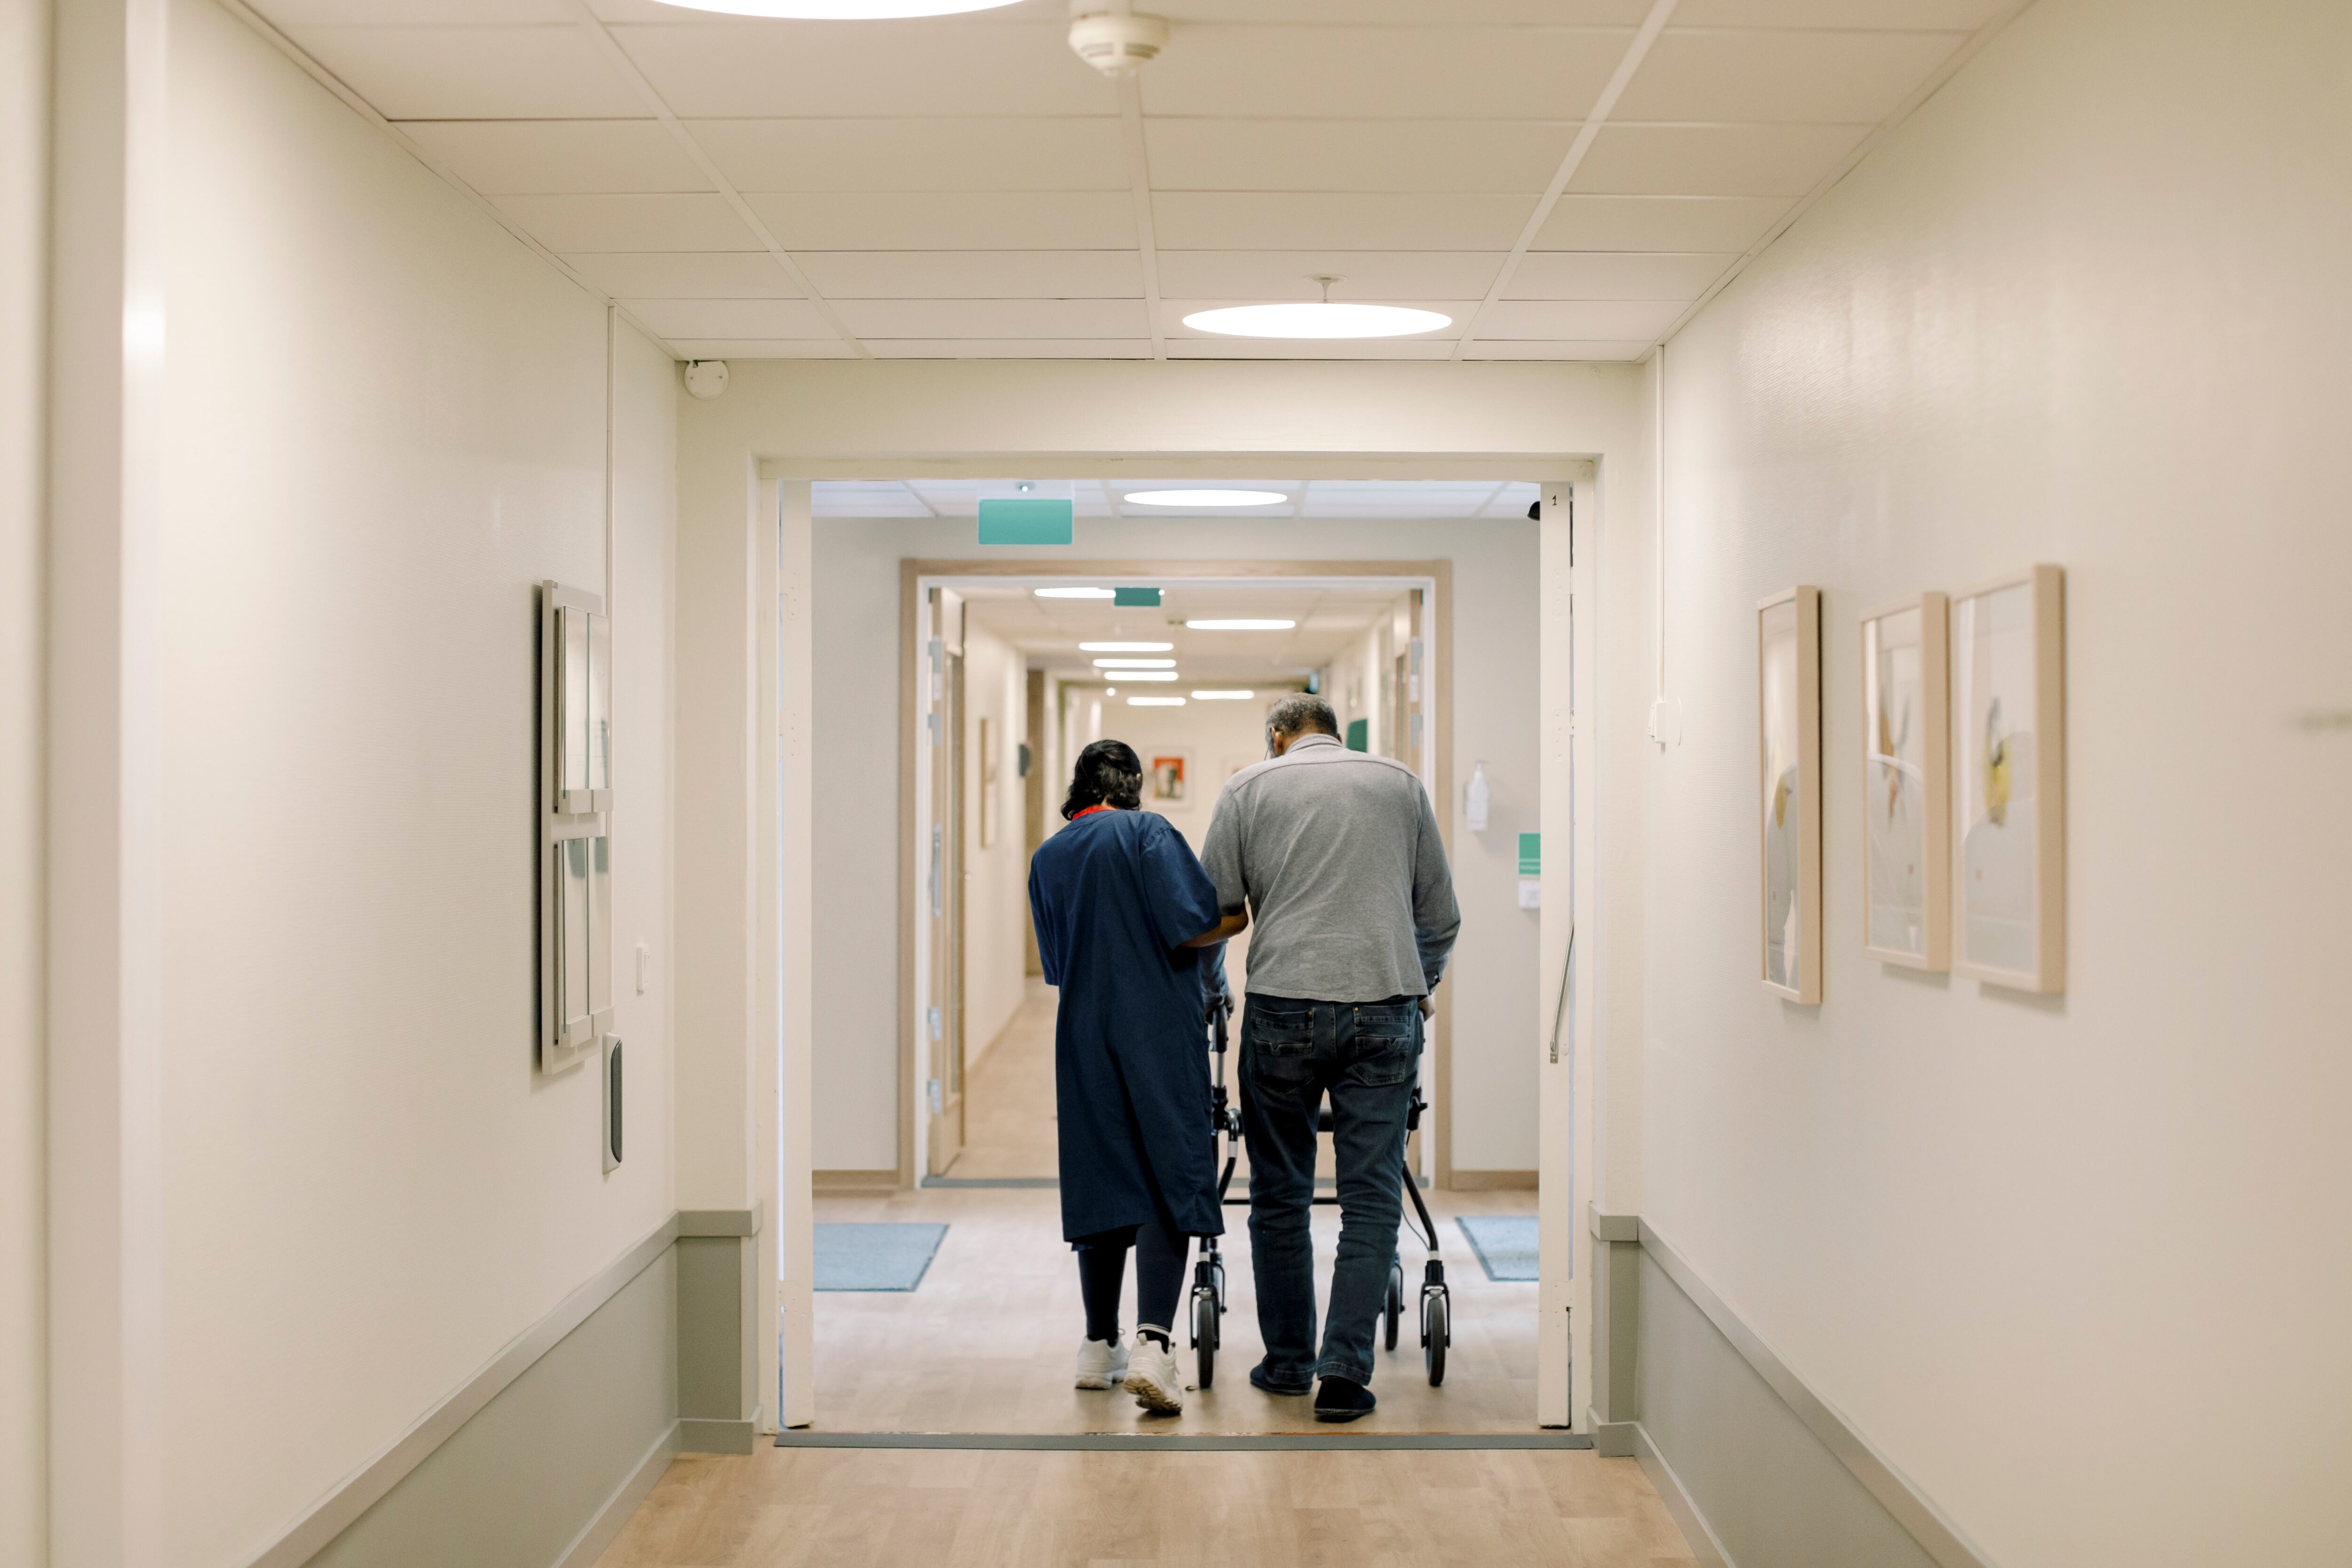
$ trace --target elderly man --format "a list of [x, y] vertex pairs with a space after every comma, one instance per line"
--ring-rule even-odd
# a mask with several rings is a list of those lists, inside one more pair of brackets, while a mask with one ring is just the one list
[[[1314, 1410], [1318, 1421], [1349, 1422], [1372, 1410], [1372, 1345], [1400, 1227], [1405, 1122], [1418, 1072], [1423, 1022], [1460, 922], [1433, 803], [1418, 777], [1403, 763], [1347, 750], [1332, 707], [1318, 696], [1297, 695], [1276, 704], [1268, 716], [1270, 759], [1234, 774], [1221, 795], [1202, 859], [1216, 886], [1223, 923], [1201, 941], [1223, 940], [1252, 925], [1241, 1059], [1242, 1105], [1249, 1159], [1253, 1263], [1265, 1359], [1249, 1375], [1266, 1393], [1305, 1395], [1318, 1377]], [[1320, 1102], [1330, 1096], [1342, 1226], [1319, 1357], [1316, 1348], [1310, 1212]]]

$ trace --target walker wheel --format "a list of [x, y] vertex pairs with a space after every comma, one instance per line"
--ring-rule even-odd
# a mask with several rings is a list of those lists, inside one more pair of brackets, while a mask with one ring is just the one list
[[1192, 1299], [1192, 1342], [1196, 1353], [1198, 1388], [1204, 1390], [1213, 1387], [1215, 1358], [1220, 1329], [1219, 1310], [1213, 1289], [1202, 1285], [1194, 1289]]
[[1450, 1318], [1449, 1293], [1443, 1285], [1424, 1289], [1422, 1309], [1423, 1341], [1429, 1382], [1433, 1387], [1442, 1385], [1444, 1378], [1447, 1349], [1450, 1343]]
[[1403, 1278], [1400, 1260], [1392, 1263], [1384, 1306], [1384, 1346], [1392, 1352], [1398, 1347], [1403, 1302]]

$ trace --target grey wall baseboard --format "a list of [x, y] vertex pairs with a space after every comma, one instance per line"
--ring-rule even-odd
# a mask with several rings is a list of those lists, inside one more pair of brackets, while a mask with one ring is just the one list
[[[1618, 1297], [1634, 1321], [1634, 1398], [1611, 1412], [1619, 1426], [1632, 1417], [1632, 1446], [1696, 1552], [1729, 1568], [1991, 1568], [1990, 1562], [1846, 1421], [1792, 1372], [1645, 1220], [1618, 1267], [1638, 1259], [1639, 1287]], [[1623, 1360], [1624, 1312], [1612, 1322], [1611, 1360]]]
[[[428, 1561], [440, 1568], [573, 1568], [593, 1562], [678, 1450], [750, 1453], [756, 1443], [761, 1410], [748, 1398], [728, 1410], [695, 1413], [729, 1418], [680, 1421], [681, 1367], [692, 1366], [708, 1384], [730, 1354], [723, 1383], [748, 1391], [757, 1377], [740, 1319], [751, 1281], [682, 1279], [688, 1251], [715, 1248], [743, 1270], [762, 1216], [754, 1209], [678, 1213], [633, 1245], [240, 1563], [240, 1568], [404, 1568]], [[722, 1347], [681, 1341], [715, 1294], [729, 1304]]]

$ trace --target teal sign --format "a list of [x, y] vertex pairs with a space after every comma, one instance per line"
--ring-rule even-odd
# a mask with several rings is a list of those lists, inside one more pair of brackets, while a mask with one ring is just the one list
[[978, 516], [979, 542], [982, 545], [1071, 545], [1074, 538], [1074, 502], [1067, 499], [1017, 498], [980, 500]]
[[1118, 587], [1114, 589], [1115, 607], [1160, 607], [1161, 603], [1161, 590], [1157, 587]]
[[1524, 832], [1517, 835], [1518, 875], [1525, 877], [1539, 876], [1541, 872], [1540, 833]]

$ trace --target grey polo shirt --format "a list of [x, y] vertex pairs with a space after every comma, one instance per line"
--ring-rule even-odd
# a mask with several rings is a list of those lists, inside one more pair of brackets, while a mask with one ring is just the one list
[[1285, 754], [1234, 774], [1221, 794], [1202, 855], [1225, 914], [1252, 911], [1246, 990], [1295, 999], [1360, 1002], [1427, 994], [1436, 985], [1458, 931], [1459, 913], [1432, 803], [1419, 778], [1402, 762], [1349, 751], [1334, 736], [1310, 734], [1295, 741]]

